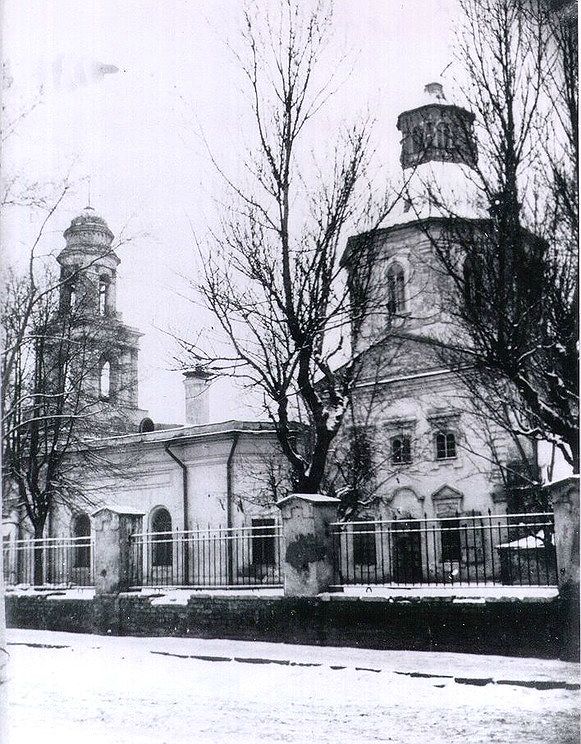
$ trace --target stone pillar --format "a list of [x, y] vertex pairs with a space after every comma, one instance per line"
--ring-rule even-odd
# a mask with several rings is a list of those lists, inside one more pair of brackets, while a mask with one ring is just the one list
[[579, 501], [579, 476], [571, 476], [546, 487], [553, 505], [555, 528], [555, 541], [559, 590], [561, 633], [561, 647], [560, 658], [567, 661], [579, 661], [580, 651], [579, 643], [580, 603]]
[[554, 509], [555, 530], [555, 540], [558, 574], [558, 582], [560, 591], [566, 587], [575, 587], [578, 594], [579, 590], [579, 476], [572, 476], [546, 486]]
[[285, 596], [315, 596], [328, 589], [333, 579], [333, 541], [330, 523], [336, 520], [337, 516], [338, 499], [315, 494], [292, 494], [278, 502], [277, 506], [281, 509], [284, 553], [282, 560]]
[[130, 582], [130, 535], [142, 531], [144, 512], [118, 510], [104, 507], [93, 514], [94, 544], [94, 557], [95, 591], [96, 595], [115, 595], [128, 589]]

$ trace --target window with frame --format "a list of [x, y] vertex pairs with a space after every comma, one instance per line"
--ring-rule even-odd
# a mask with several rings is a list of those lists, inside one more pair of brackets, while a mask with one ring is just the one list
[[376, 560], [375, 523], [371, 523], [361, 522], [353, 524], [353, 560], [355, 565], [376, 565]]
[[456, 434], [450, 431], [438, 431], [435, 436], [436, 458], [438, 460], [454, 459], [457, 455], [456, 440]]
[[275, 565], [276, 561], [276, 557], [275, 532], [276, 522], [274, 518], [256, 518], [252, 520], [252, 560], [254, 565]]
[[411, 436], [406, 434], [398, 434], [391, 439], [391, 463], [395, 465], [407, 464], [411, 462]]
[[173, 562], [173, 547], [172, 520], [169, 511], [165, 508], [158, 508], [154, 514], [152, 519], [151, 526], [152, 532], [155, 533], [152, 538], [152, 564], [154, 567], [167, 566], [171, 566]]
[[401, 265], [397, 262], [390, 265], [387, 272], [387, 290], [388, 300], [387, 304], [390, 314], [397, 314], [405, 311], [405, 273]]
[[440, 522], [441, 548], [441, 561], [459, 562], [461, 559], [461, 548], [460, 521], [457, 519], [445, 519]]

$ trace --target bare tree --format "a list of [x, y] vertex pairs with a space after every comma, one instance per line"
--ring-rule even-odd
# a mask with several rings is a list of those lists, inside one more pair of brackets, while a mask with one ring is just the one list
[[[331, 13], [322, 1], [309, 13], [302, 3], [282, 0], [273, 15], [246, 12], [243, 36], [247, 55], [238, 57], [249, 89], [257, 144], [244, 163], [250, 178], [243, 184], [227, 179], [234, 199], [204, 259], [204, 279], [199, 288], [218, 325], [225, 346], [210, 349], [201, 341], [183, 342], [183, 347], [198, 362], [211, 364], [215, 370], [236, 376], [263, 392], [265, 408], [274, 422], [281, 448], [292, 468], [294, 490], [316, 493], [323, 482], [329, 449], [345, 414], [358, 364], [356, 352], [363, 320], [371, 311], [367, 289], [373, 269], [372, 241], [368, 241], [355, 287], [348, 288], [340, 272], [339, 253], [346, 229], [364, 223], [368, 228], [378, 224], [390, 209], [387, 198], [373, 198], [369, 183], [370, 129], [368, 122], [346, 128], [338, 142], [329, 148], [318, 140], [321, 158], [309, 151], [308, 129], [333, 91], [334, 77], [321, 81], [319, 64], [331, 31]], [[298, 441], [289, 421], [299, 413], [309, 424], [308, 441]]]
[[469, 107], [475, 112], [480, 154], [473, 177], [490, 212], [487, 218], [466, 221], [434, 188], [431, 197], [447, 215], [435, 230], [428, 229], [439, 266], [452, 286], [447, 311], [452, 320], [453, 334], [434, 340], [449, 366], [456, 369], [479, 411], [516, 436], [555, 443], [576, 473], [579, 469], [578, 385], [578, 192], [577, 67], [575, 30], [546, 10], [544, 3], [507, 0], [461, 0], [465, 27], [457, 53], [468, 80], [465, 90]]

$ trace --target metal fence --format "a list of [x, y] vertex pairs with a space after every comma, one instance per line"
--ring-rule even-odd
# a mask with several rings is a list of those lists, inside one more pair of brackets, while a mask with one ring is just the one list
[[3, 546], [3, 573], [6, 586], [24, 585], [37, 586], [93, 586], [93, 548], [91, 536], [83, 537], [68, 537], [33, 539], [23, 539], [6, 541]]
[[183, 531], [138, 533], [130, 537], [130, 582], [133, 587], [145, 586], [204, 587], [278, 587], [283, 585], [280, 562], [282, 535], [280, 524], [264, 524], [259, 526], [230, 528], [220, 527]]
[[428, 585], [503, 585], [552, 586], [557, 584], [557, 574], [553, 514], [548, 512], [529, 514], [493, 515], [458, 515], [435, 519], [426, 518], [332, 523], [335, 584], [339, 586], [357, 584], [379, 584], [389, 586]]

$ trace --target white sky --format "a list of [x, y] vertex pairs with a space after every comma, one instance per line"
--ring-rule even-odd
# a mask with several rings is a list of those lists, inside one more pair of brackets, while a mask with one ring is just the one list
[[[171, 371], [173, 343], [167, 331], [186, 335], [201, 326], [201, 312], [183, 299], [184, 275], [195, 276], [197, 260], [191, 230], [203, 239], [217, 212], [213, 196], [224, 193], [196, 131], [202, 129], [217, 159], [234, 175], [242, 154], [248, 122], [239, 71], [224, 41], [237, 38], [243, 4], [234, 0], [21, 0], [4, 0], [3, 55], [13, 82], [4, 97], [7, 119], [34, 100], [43, 85], [42, 102], [20, 124], [3, 149], [4, 177], [19, 173], [22, 181], [59, 182], [68, 172], [77, 185], [49, 225], [42, 251], [58, 253], [64, 246], [62, 232], [87, 203], [87, 185], [82, 179], [91, 176], [91, 202], [116, 234], [127, 224], [127, 233], [138, 237], [120, 251], [118, 304], [125, 321], [143, 331], [140, 358], [140, 405], [149, 410], [155, 421], [183, 421], [182, 374]], [[368, 111], [375, 117], [379, 156], [398, 174], [397, 115], [420, 97], [424, 84], [435, 79], [452, 60], [454, 0], [337, 0], [334, 21], [337, 45], [348, 49], [354, 71], [331, 102], [317, 130], [311, 130], [312, 145], [329, 140], [329, 129]], [[4, 214], [3, 247], [9, 260], [26, 254], [35, 226], [29, 215], [15, 209]], [[217, 420], [248, 414], [241, 405], [241, 399], [224, 387], [213, 394], [211, 416]], [[91, 82], [89, 73], [94, 62], [116, 65], [120, 72]]]

